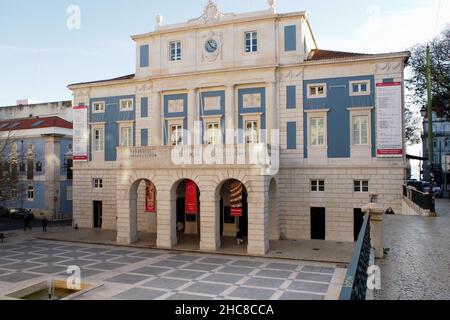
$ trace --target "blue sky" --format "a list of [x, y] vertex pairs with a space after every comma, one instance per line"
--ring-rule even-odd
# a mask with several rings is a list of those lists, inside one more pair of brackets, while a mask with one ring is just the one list
[[[201, 15], [206, 0], [163, 1], [149, 0], [10, 0], [0, 0], [0, 93], [0, 106], [14, 104], [17, 99], [26, 97], [43, 101], [54, 101], [71, 98], [71, 92], [65, 87], [70, 83], [101, 79], [133, 73], [135, 49], [130, 35], [153, 31], [155, 15], [159, 12], [163, 15], [165, 24], [182, 22]], [[403, 50], [417, 42], [430, 40], [450, 19], [450, 0], [441, 0], [439, 16], [438, 13], [439, 0], [369, 0], [278, 0], [277, 12], [301, 11], [306, 9], [320, 48], [328, 49], [367, 52], [383, 52]], [[242, 12], [267, 9], [267, 0], [216, 0], [222, 12]], [[69, 5], [78, 5], [81, 10], [81, 30], [68, 30], [66, 26], [68, 15], [66, 11]]]

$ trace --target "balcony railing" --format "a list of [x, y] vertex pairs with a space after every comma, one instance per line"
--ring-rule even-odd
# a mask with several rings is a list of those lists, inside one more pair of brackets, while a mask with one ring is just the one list
[[366, 214], [364, 218], [364, 222], [359, 235], [348, 271], [341, 291], [339, 300], [365, 300], [367, 291], [368, 270], [370, 262], [371, 242], [371, 226], [370, 215]]
[[161, 146], [139, 147], [117, 147], [118, 162], [122, 164], [135, 165], [141, 165], [158, 167], [177, 166], [194, 166], [198, 165], [207, 166], [254, 166], [265, 167], [278, 165], [279, 157], [279, 150], [268, 144], [238, 144], [236, 145], [208, 145], [186, 146]]

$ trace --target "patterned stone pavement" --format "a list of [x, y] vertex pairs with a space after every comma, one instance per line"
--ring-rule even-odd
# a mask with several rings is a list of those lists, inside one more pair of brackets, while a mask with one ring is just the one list
[[221, 299], [251, 300], [256, 299], [269, 300], [312, 300], [337, 299], [346, 272], [332, 264], [321, 264], [284, 260], [227, 256], [139, 249], [120, 249], [109, 246], [81, 245], [30, 239], [0, 245], [0, 297], [53, 276], [64, 279], [67, 266], [76, 265], [82, 269], [82, 282], [94, 281], [103, 285], [77, 299], [170, 300], [200, 300]]

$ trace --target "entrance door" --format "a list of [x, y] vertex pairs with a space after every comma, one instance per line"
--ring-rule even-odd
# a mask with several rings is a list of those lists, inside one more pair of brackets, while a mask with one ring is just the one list
[[326, 227], [325, 208], [311, 208], [311, 239], [316, 240], [325, 240], [326, 238]]
[[[185, 228], [186, 221], [185, 208], [185, 198], [178, 198], [177, 201], [177, 227], [180, 222], [183, 224], [183, 228]], [[184, 234], [184, 229], [182, 231]], [[177, 230], [180, 231], [182, 230]]]
[[361, 209], [360, 208], [358, 209], [354, 209], [354, 239], [355, 243], [357, 241], [363, 224], [364, 218], [364, 214], [363, 214]]
[[102, 202], [100, 201], [94, 201], [93, 206], [93, 212], [94, 224], [94, 228], [98, 228], [101, 229], [102, 227]]

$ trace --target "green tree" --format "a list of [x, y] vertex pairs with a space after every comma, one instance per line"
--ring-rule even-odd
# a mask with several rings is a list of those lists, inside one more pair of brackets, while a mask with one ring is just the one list
[[[450, 118], [450, 28], [449, 24], [442, 33], [429, 44], [431, 53], [432, 94], [433, 96], [433, 110], [445, 118]], [[426, 52], [427, 44], [418, 44], [411, 49], [411, 56], [410, 63], [412, 74], [411, 78], [407, 82], [407, 88], [411, 93], [412, 103], [421, 106], [427, 103], [426, 61]]]

